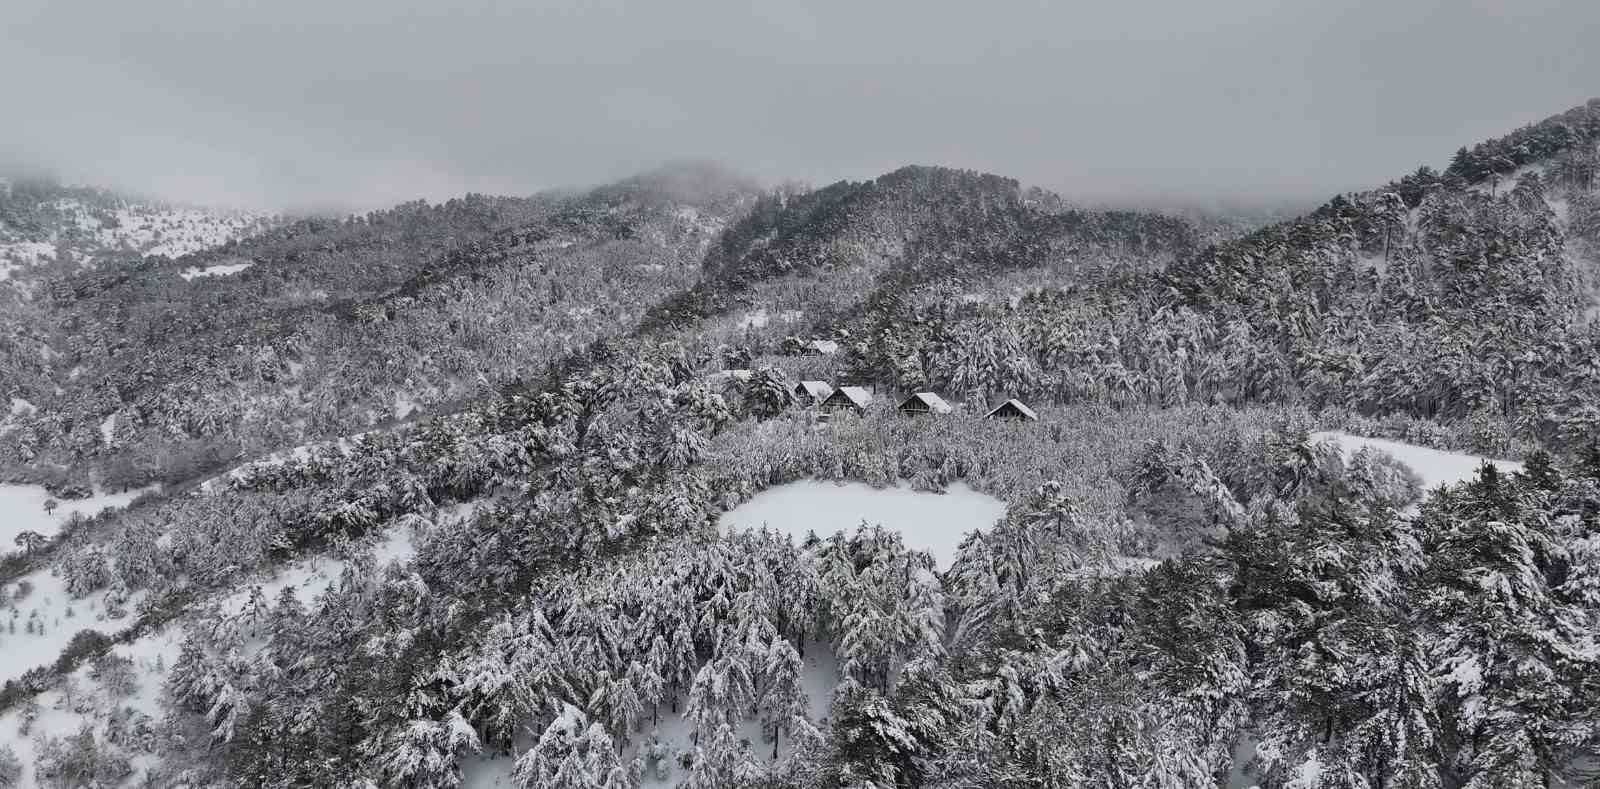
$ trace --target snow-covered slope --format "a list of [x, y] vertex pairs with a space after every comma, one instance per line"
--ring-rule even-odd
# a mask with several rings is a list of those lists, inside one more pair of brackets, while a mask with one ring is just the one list
[[265, 231], [281, 221], [278, 217], [260, 212], [237, 210], [217, 210], [124, 197], [104, 190], [0, 179], [0, 280], [8, 279], [19, 270], [57, 261], [86, 266], [118, 256], [135, 257], [158, 255], [175, 258], [218, 246]]

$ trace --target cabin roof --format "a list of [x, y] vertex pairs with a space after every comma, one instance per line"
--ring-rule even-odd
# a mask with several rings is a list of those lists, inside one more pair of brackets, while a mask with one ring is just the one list
[[914, 401], [920, 402], [926, 406], [930, 412], [941, 414], [953, 412], [953, 407], [937, 394], [930, 392], [918, 392], [913, 394], [900, 404], [901, 410]]
[[807, 380], [798, 382], [796, 389], [803, 389], [808, 396], [820, 400], [825, 399], [833, 393], [833, 388], [825, 381]]
[[993, 416], [1009, 405], [1013, 407], [1027, 418], [1033, 420], [1038, 420], [1037, 414], [1030, 408], [1019, 400], [1013, 398], [1007, 400], [988, 412], [987, 416]]
[[866, 408], [872, 400], [872, 395], [865, 388], [854, 386], [841, 386], [828, 399], [836, 401], [841, 396], [855, 406], [859, 408]]
[[813, 349], [821, 354], [827, 355], [836, 353], [838, 349], [838, 343], [830, 340], [814, 339], [807, 342], [805, 346]]

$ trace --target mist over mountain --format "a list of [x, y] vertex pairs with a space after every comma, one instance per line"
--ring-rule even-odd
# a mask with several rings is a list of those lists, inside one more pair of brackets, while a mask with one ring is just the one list
[[1482, 139], [1590, 96], [1600, 57], [1588, 39], [1600, 12], [1585, 0], [1281, 3], [1247, 0], [1206, 8], [1172, 0], [1141, 0], [1110, 7], [1013, 3], [757, 3], [711, 2], [676, 8], [629, 0], [602, 3], [368, 2], [207, 5], [167, 0], [124, 6], [97, 3], [87, 25], [82, 3], [17, 0], [0, 9], [0, 69], [23, 78], [9, 94], [0, 158], [43, 165], [67, 180], [187, 201], [274, 211], [374, 210], [419, 197], [437, 201], [471, 192], [520, 196], [551, 187], [605, 183], [680, 157], [711, 157], [767, 181], [865, 179], [914, 162], [1008, 174], [1078, 201], [1254, 196], [1303, 201], [1365, 187], [1459, 145], [1461, 140]]

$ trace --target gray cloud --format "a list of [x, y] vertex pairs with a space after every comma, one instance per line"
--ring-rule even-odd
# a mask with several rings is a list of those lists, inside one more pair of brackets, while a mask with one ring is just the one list
[[680, 157], [713, 158], [767, 179], [863, 179], [908, 162], [990, 169], [1085, 200], [1301, 198], [1374, 185], [1425, 163], [1441, 164], [1455, 147], [1508, 131], [1600, 94], [1600, 4], [1589, 0], [1235, 0], [1019, 1], [921, 0], [704, 0], [687, 5], [654, 0], [276, 0], [146, 0], [136, 3], [76, 0], [8, 0], [0, 6], [0, 72], [6, 75], [0, 159], [58, 171], [67, 177], [190, 200], [274, 207], [375, 207], [418, 196], [439, 199], [470, 190], [512, 194], [612, 179]]

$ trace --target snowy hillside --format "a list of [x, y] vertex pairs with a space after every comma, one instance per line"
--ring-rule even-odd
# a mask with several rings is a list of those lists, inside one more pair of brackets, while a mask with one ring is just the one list
[[0, 279], [9, 277], [13, 271], [58, 261], [80, 267], [115, 258], [159, 255], [176, 258], [263, 232], [281, 223], [280, 217], [262, 212], [205, 209], [123, 197], [110, 192], [84, 187], [66, 187], [48, 183], [0, 180]]

